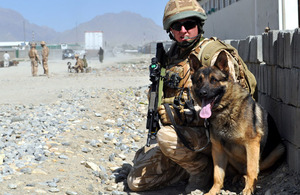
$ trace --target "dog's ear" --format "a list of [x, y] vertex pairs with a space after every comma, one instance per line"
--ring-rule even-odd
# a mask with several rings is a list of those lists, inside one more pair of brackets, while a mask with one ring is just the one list
[[189, 57], [190, 66], [191, 70], [191, 75], [192, 75], [199, 69], [203, 66], [200, 62], [198, 58], [193, 54], [192, 53]]
[[228, 60], [227, 55], [225, 51], [221, 51], [218, 56], [216, 61], [214, 65], [215, 66], [221, 70], [223, 72], [229, 73], [229, 71]]

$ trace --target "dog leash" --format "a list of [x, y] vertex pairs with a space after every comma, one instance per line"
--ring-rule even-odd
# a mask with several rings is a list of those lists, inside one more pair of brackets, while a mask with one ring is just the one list
[[171, 110], [169, 104], [164, 104], [167, 113], [173, 126], [174, 126], [175, 131], [177, 135], [180, 139], [184, 146], [186, 147], [192, 151], [196, 152], [200, 152], [207, 148], [210, 142], [209, 127], [209, 123], [207, 119], [205, 119], [204, 123], [205, 131], [207, 139], [207, 143], [201, 148], [197, 150], [196, 150], [190, 146], [191, 144], [188, 140], [187, 141], [182, 133], [181, 134], [180, 128], [176, 123]]

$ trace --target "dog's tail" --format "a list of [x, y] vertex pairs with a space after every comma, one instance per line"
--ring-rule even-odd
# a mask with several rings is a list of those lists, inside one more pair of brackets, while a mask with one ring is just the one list
[[276, 162], [280, 162], [279, 160], [283, 159], [284, 155], [285, 155], [286, 149], [284, 145], [276, 124], [274, 120], [270, 114], [268, 112], [267, 118], [267, 122], [268, 130], [266, 143], [262, 153], [260, 164], [260, 170], [262, 171], [272, 167], [277, 164], [279, 164]]
[[284, 155], [286, 150], [285, 146], [281, 143], [279, 143], [275, 149], [264, 159], [260, 162], [260, 171], [263, 171], [269, 168], [270, 168], [278, 162]]

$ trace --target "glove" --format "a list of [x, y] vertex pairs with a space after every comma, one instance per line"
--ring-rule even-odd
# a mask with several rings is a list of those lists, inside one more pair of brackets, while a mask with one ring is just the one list
[[[164, 105], [160, 105], [157, 110], [159, 115], [160, 115], [160, 119], [162, 124], [165, 125], [170, 125], [172, 124], [169, 116], [165, 109]], [[170, 106], [171, 111], [174, 118], [176, 124], [178, 125], [182, 125], [183, 123], [183, 121], [182, 120], [178, 118], [177, 114], [175, 114], [175, 110], [174, 110], [173, 106]], [[180, 111], [181, 118], [184, 119], [185, 115], [184, 116], [184, 111], [182, 108]]]
[[170, 119], [165, 109], [164, 105], [160, 105], [157, 110], [159, 115], [160, 115], [160, 119], [163, 125], [170, 125], [171, 123]]

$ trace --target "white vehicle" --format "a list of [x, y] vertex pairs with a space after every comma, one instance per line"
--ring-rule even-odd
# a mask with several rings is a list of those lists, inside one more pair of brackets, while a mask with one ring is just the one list
[[63, 50], [68, 49], [68, 45], [66, 44], [61, 44], [61, 49]]

